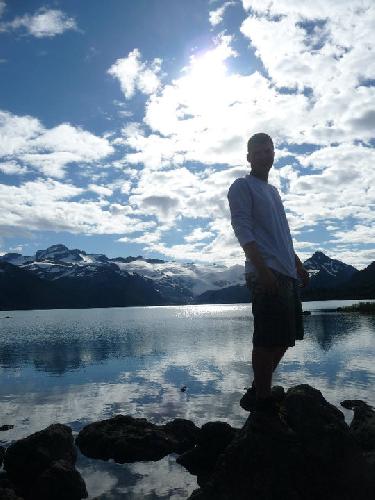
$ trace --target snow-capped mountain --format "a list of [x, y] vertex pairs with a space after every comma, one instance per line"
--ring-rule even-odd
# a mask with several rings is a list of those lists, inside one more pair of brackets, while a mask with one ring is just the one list
[[[244, 267], [239, 265], [229, 267], [219, 264], [183, 263], [165, 261], [158, 259], [145, 259], [141, 256], [109, 258], [102, 254], [89, 254], [82, 250], [68, 248], [60, 243], [43, 250], [38, 250], [34, 256], [25, 256], [11, 252], [0, 257], [0, 309], [66, 307], [100, 307], [138, 305], [155, 305], [201, 303], [223, 303], [246, 302], [251, 298], [244, 282]], [[371, 298], [375, 295], [374, 272], [374, 263], [362, 271], [358, 271], [353, 267], [337, 260], [329, 258], [322, 252], [317, 252], [303, 263], [311, 275], [310, 285], [302, 291], [302, 298], [306, 300], [318, 300], [332, 298]]]
[[74, 279], [93, 276], [106, 269], [124, 277], [131, 276], [138, 276], [152, 281], [156, 289], [164, 298], [166, 302], [173, 303], [190, 302], [199, 295], [209, 290], [216, 290], [244, 283], [243, 266], [236, 265], [229, 268], [218, 264], [207, 265], [203, 264], [167, 262], [157, 259], [145, 259], [141, 256], [125, 258], [121, 257], [110, 259], [102, 254], [89, 254], [82, 250], [75, 249], [71, 250], [59, 243], [44, 250], [38, 250], [34, 257], [25, 257], [20, 254], [6, 254], [0, 257], [1, 261], [10, 263], [30, 272], [45, 280], [54, 281], [65, 278]]
[[213, 264], [209, 265], [205, 264], [166, 262], [161, 261], [151, 262], [148, 260], [139, 259], [126, 263], [120, 262], [115, 259], [113, 261], [121, 270], [139, 275], [153, 280], [156, 286], [165, 297], [171, 298], [177, 295], [181, 297], [190, 298], [196, 297], [208, 290], [216, 290], [235, 285], [244, 283], [244, 273], [243, 266], [236, 265], [229, 268], [223, 265], [217, 264]]
[[337, 286], [351, 278], [358, 270], [352, 266], [326, 256], [322, 251], [317, 251], [312, 256], [304, 262], [304, 266], [309, 272], [311, 280], [310, 288], [331, 288]]

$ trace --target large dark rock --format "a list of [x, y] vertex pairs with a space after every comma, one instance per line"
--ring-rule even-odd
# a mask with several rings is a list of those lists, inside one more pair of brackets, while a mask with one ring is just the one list
[[323, 500], [366, 500], [375, 497], [374, 485], [370, 475], [371, 471], [363, 452], [353, 437], [344, 419], [342, 412], [327, 402], [319, 391], [307, 385], [300, 385], [289, 390], [281, 406], [281, 417], [268, 417], [264, 415], [252, 413], [241, 430], [219, 457], [211, 477], [190, 497], [195, 500], [276, 500]]
[[0, 499], [3, 500], [23, 500], [23, 498], [18, 496], [13, 489], [9, 488], [1, 488], [0, 486]]
[[36, 500], [67, 500], [79, 500], [88, 496], [84, 481], [79, 473], [72, 464], [63, 460], [59, 460], [52, 463], [50, 467], [43, 472], [38, 478], [33, 488], [32, 497]]
[[169, 423], [164, 426], [153, 424], [142, 418], [134, 418], [130, 416], [118, 415], [110, 419], [97, 422], [88, 425], [81, 430], [76, 440], [76, 444], [84, 455], [93, 458], [100, 458], [104, 460], [113, 459], [119, 463], [127, 463], [137, 461], [158, 460], [173, 452], [180, 453], [194, 446], [199, 429], [191, 422], [181, 419]]
[[341, 405], [347, 409], [350, 409], [354, 410], [354, 416], [350, 426], [350, 432], [364, 451], [369, 452], [375, 451], [375, 411], [370, 405], [360, 400], [346, 400], [341, 402]]
[[14, 426], [12, 425], [2, 425], [1, 427], [0, 425], [0, 430], [1, 432], [11, 430], [9, 429], [13, 429]]
[[179, 456], [176, 460], [179, 464], [186, 468], [190, 473], [197, 476], [198, 485], [203, 485], [209, 478], [213, 471], [219, 456], [225, 449], [233, 439], [236, 434], [237, 430], [231, 427], [228, 423], [222, 422], [209, 422], [203, 425], [198, 436], [197, 445], [191, 449]]
[[[47, 490], [48, 485], [52, 487], [51, 477], [55, 477], [56, 483], [60, 484], [59, 499], [73, 500], [87, 497], [87, 492], [82, 479], [79, 474], [74, 468], [77, 452], [75, 447], [71, 429], [67, 426], [60, 424], [54, 424], [45, 429], [13, 443], [7, 448], [4, 461], [4, 467], [11, 481], [15, 484], [17, 493], [21, 493], [25, 498], [36, 499], [56, 498], [54, 486], [52, 492]], [[76, 485], [62, 488], [61, 477], [66, 478], [67, 484], [71, 484], [73, 477]], [[70, 493], [80, 491], [80, 496]]]
[[183, 453], [192, 447], [197, 440], [200, 433], [199, 428], [191, 421], [185, 419], [177, 418], [172, 421], [165, 424], [163, 427], [167, 435], [171, 437], [176, 441], [176, 445], [174, 451], [177, 453]]

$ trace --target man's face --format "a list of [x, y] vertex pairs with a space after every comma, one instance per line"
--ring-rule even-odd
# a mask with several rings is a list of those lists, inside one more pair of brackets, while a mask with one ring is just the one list
[[263, 143], [252, 145], [251, 149], [248, 154], [247, 158], [251, 165], [252, 170], [257, 173], [268, 173], [272, 166], [274, 161], [275, 154], [273, 145], [271, 141], [268, 141]]

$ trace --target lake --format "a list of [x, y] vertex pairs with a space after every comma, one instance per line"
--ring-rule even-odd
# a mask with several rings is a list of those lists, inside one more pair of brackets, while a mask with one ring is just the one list
[[[0, 388], [1, 424], [14, 424], [14, 429], [0, 433], [0, 444], [7, 444], [57, 422], [68, 424], [76, 434], [85, 424], [119, 414], [145, 417], [156, 423], [164, 423], [176, 417], [187, 418], [199, 425], [211, 420], [223, 420], [237, 427], [242, 426], [248, 415], [238, 404], [244, 388], [250, 385], [252, 378], [250, 360], [252, 324], [251, 306], [246, 304], [68, 310], [0, 311], [0, 368], [2, 380]], [[319, 389], [327, 400], [337, 406], [343, 399], [362, 399], [374, 405], [375, 363], [375, 316], [334, 312], [334, 308], [357, 301], [304, 302], [304, 310], [311, 311], [311, 316], [305, 316], [305, 339], [288, 350], [275, 374], [273, 383], [287, 387], [307, 382]], [[176, 463], [172, 454], [159, 462], [143, 462], [119, 465], [110, 461], [90, 460], [79, 454], [77, 467], [85, 479], [90, 498], [135, 500], [186, 499], [197, 486], [195, 478]], [[348, 423], [352, 417], [352, 412], [341, 408]], [[179, 389], [187, 385], [186, 393]]]

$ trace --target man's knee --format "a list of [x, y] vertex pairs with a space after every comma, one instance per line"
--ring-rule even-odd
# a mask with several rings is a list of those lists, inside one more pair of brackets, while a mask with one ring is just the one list
[[261, 351], [269, 353], [273, 353], [275, 354], [277, 353], [281, 355], [281, 354], [285, 354], [289, 346], [261, 346], [263, 347], [257, 346], [253, 346], [253, 350], [256, 351]]

